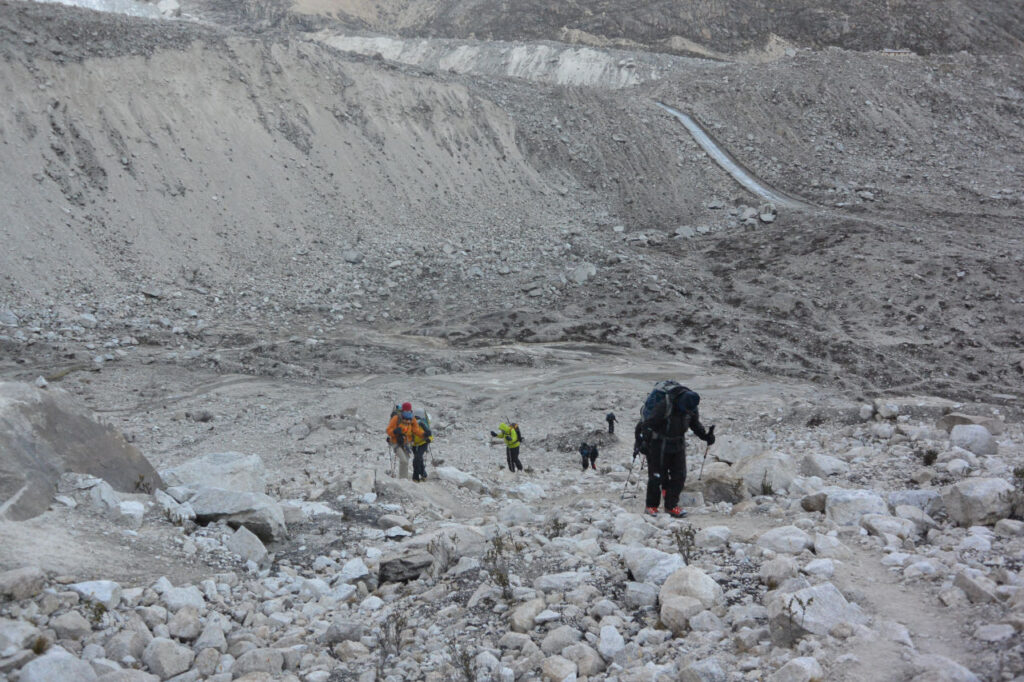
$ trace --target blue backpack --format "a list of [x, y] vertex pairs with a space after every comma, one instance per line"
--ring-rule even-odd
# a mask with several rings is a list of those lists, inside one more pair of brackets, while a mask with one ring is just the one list
[[699, 406], [700, 396], [695, 392], [673, 380], [664, 380], [657, 383], [649, 394], [641, 408], [641, 420], [645, 422], [652, 419], [667, 419], [675, 413], [682, 412], [692, 412]]

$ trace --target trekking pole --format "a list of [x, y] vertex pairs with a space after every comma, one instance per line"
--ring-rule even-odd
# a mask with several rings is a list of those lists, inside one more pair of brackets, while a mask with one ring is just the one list
[[[701, 480], [703, 471], [704, 465], [706, 461], [708, 453], [710, 449], [711, 445], [707, 444], [700, 471], [698, 478], [698, 480]], [[708, 431], [709, 436], [713, 434], [715, 427], [713, 424]]]
[[620, 495], [620, 501], [625, 499], [627, 491], [628, 490], [637, 458], [638, 453], [635, 450], [629, 471], [622, 491]]

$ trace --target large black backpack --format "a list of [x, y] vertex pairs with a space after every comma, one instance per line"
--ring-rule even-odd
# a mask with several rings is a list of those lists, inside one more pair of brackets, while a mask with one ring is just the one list
[[691, 412], [697, 409], [700, 399], [697, 393], [673, 380], [664, 380], [656, 383], [641, 407], [641, 421], [646, 422], [650, 420], [666, 420], [674, 414], [681, 412]]

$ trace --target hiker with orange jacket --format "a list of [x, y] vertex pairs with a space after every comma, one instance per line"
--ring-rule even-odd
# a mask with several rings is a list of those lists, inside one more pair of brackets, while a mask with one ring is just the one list
[[415, 442], [426, 439], [427, 435], [423, 428], [413, 414], [413, 408], [411, 402], [406, 402], [401, 405], [400, 411], [392, 416], [386, 429], [389, 443], [393, 449], [399, 463], [398, 472], [398, 478], [410, 478], [409, 471], [410, 452]]

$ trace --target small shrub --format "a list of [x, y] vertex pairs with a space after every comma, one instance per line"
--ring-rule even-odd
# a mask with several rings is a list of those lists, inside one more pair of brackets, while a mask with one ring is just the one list
[[768, 478], [768, 474], [767, 469], [764, 473], [761, 483], [761, 494], [767, 496], [773, 496], [775, 493], [772, 481]]
[[695, 551], [695, 541], [696, 531], [690, 523], [683, 527], [677, 527], [673, 528], [673, 535], [676, 542], [679, 553], [683, 558], [685, 563], [689, 566], [691, 558]]
[[447, 641], [447, 648], [451, 663], [458, 678], [464, 682], [476, 682], [476, 676], [473, 665], [474, 661], [474, 656], [466, 644], [460, 641], [453, 636], [449, 635]]

